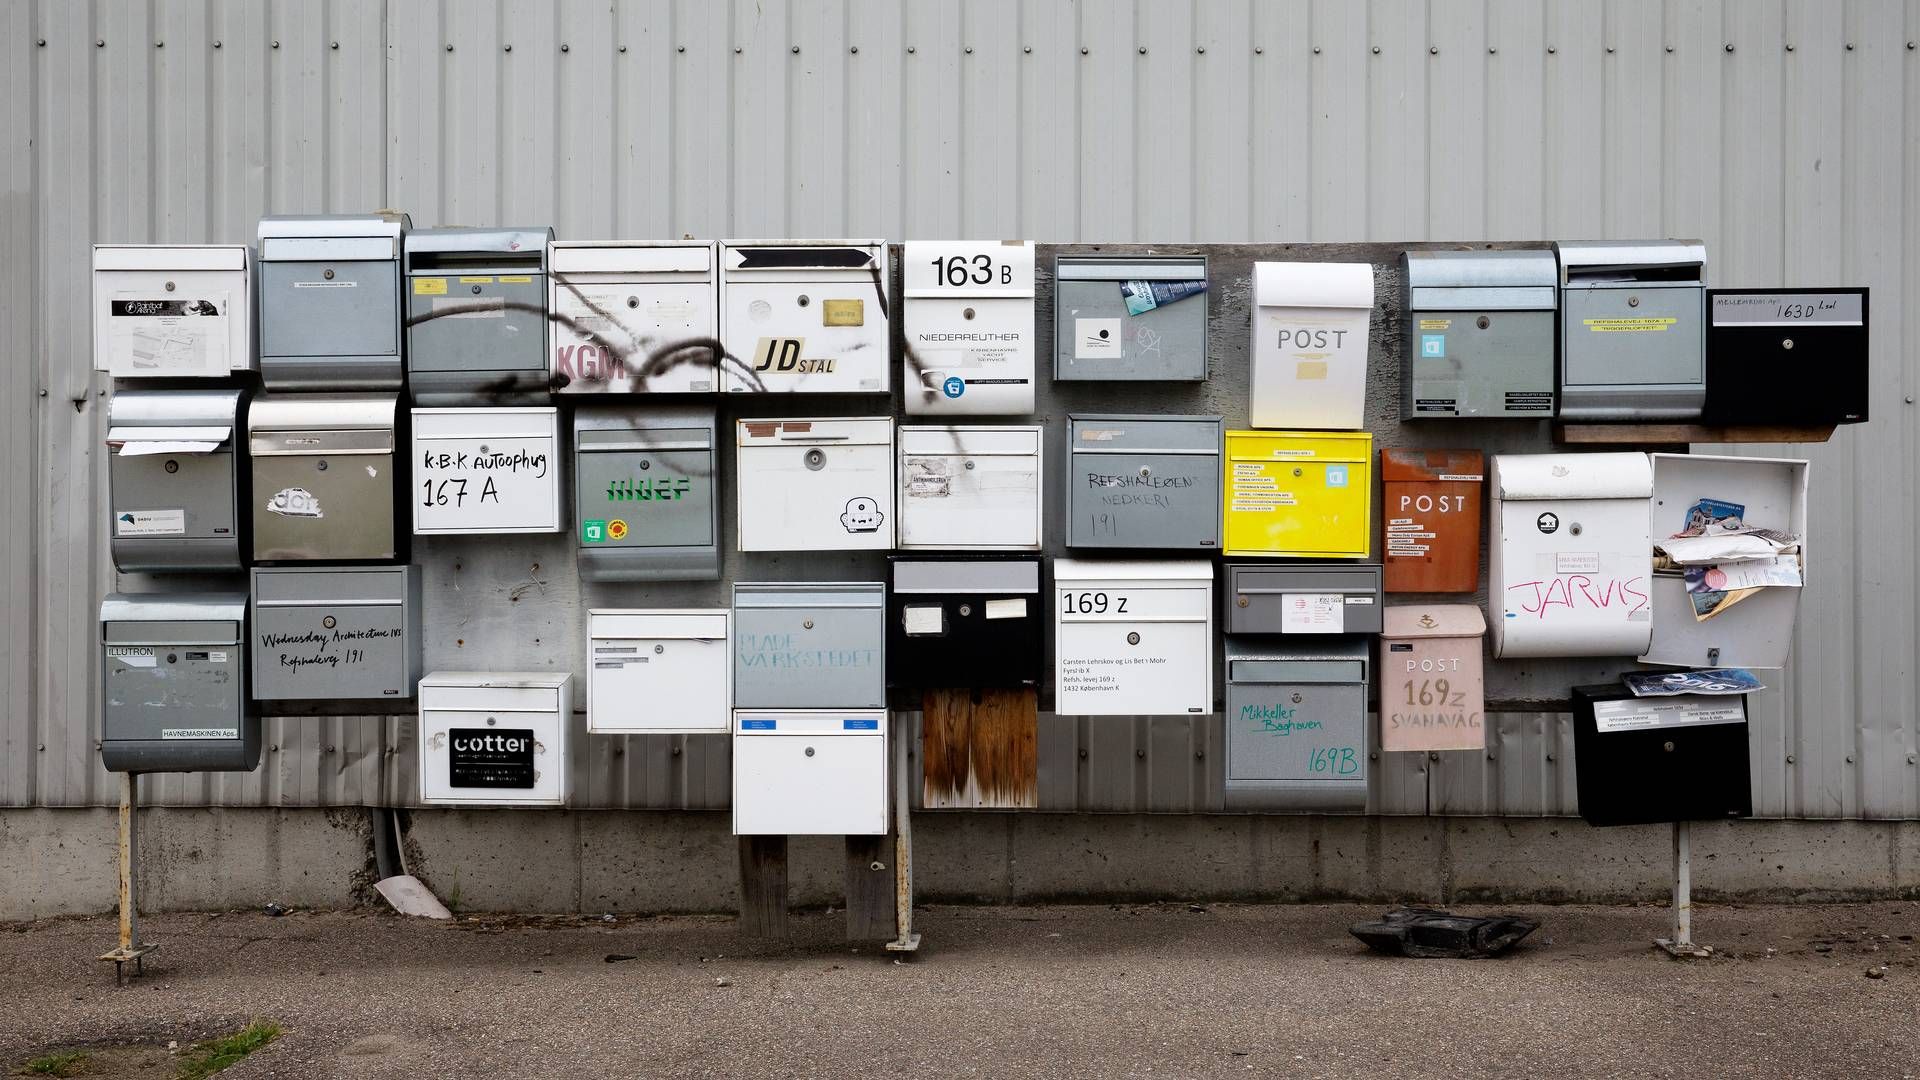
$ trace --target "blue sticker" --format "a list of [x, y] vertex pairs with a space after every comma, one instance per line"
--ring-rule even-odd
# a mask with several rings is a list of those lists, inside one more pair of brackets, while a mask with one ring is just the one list
[[743, 730], [772, 730], [776, 728], [777, 721], [769, 719], [743, 719], [740, 725]]
[[1341, 488], [1347, 486], [1348, 480], [1348, 470], [1346, 465], [1329, 465], [1326, 470], [1325, 483], [1327, 487]]
[[878, 730], [878, 721], [874, 719], [844, 719], [843, 724], [843, 730]]
[[955, 376], [946, 378], [942, 384], [942, 390], [946, 397], [953, 399], [961, 397], [965, 389], [964, 381], [959, 377]]
[[1421, 357], [1426, 358], [1445, 358], [1445, 339], [1443, 334], [1426, 334], [1421, 337]]

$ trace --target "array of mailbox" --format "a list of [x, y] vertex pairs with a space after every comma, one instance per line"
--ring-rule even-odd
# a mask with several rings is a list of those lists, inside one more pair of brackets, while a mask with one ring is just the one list
[[[561, 416], [549, 395], [598, 397], [571, 410], [579, 568], [587, 580], [715, 579], [719, 567], [717, 414], [701, 404], [606, 405], [617, 394], [890, 391], [886, 245], [875, 240], [633, 244], [556, 241], [547, 229], [411, 229], [404, 215], [264, 219], [256, 261], [246, 246], [95, 248], [97, 366], [129, 384], [111, 402], [113, 557], [128, 572], [253, 570], [249, 594], [112, 596], [102, 610], [110, 768], [251, 768], [259, 743], [250, 701], [420, 696], [423, 799], [459, 803], [564, 802], [566, 679], [525, 673], [419, 675], [420, 572], [406, 563], [408, 507], [414, 534], [553, 532], [565, 529]], [[1853, 422], [1865, 419], [1865, 290], [1707, 292], [1700, 245], [1670, 242], [1570, 244], [1534, 251], [1415, 251], [1405, 254], [1403, 416]], [[1480, 746], [1479, 610], [1470, 606], [1381, 609], [1381, 592], [1472, 592], [1477, 585], [1482, 461], [1476, 452], [1382, 450], [1384, 566], [1228, 564], [1225, 657], [1230, 804], [1308, 808], [1364, 806], [1369, 638], [1382, 630], [1381, 747], [1426, 750]], [[1223, 431], [1220, 417], [1073, 415], [1068, 420], [1067, 545], [1074, 549], [1364, 561], [1370, 555], [1373, 449], [1363, 424], [1374, 277], [1371, 265], [1261, 262], [1253, 268], [1250, 430]], [[857, 653], [873, 673], [917, 644], [980, 631], [1000, 653], [1040, 616], [1038, 559], [920, 561], [896, 567], [895, 594], [930, 596], [882, 615], [879, 583], [739, 586], [733, 612], [594, 612], [589, 730], [628, 730], [592, 710], [600, 680], [640, 680], [615, 700], [674, 700], [737, 735], [741, 831], [810, 831], [752, 796], [801, 781], [861, 792], [859, 814], [811, 831], [885, 829], [885, 799], [847, 777], [885, 778], [884, 688], [854, 688], [834, 665]], [[1804, 536], [1805, 462], [1603, 454], [1511, 456], [1494, 461], [1494, 655], [1637, 655], [1653, 663], [1779, 665], [1794, 615], [1788, 595], [1697, 623], [1677, 576], [1653, 574], [1647, 509], [1751, 487], [1782, 530]], [[903, 426], [873, 418], [739, 420], [735, 483], [739, 551], [846, 549], [1033, 551], [1041, 545], [1041, 428]], [[1206, 714], [1213, 699], [1213, 570], [1210, 561], [1056, 559], [1057, 711], [1069, 715]], [[1029, 243], [909, 243], [903, 248], [903, 396], [910, 414], [1012, 416], [1033, 411], [1034, 258]], [[1055, 379], [1204, 380], [1207, 369], [1206, 258], [1138, 254], [1055, 260]], [[830, 617], [731, 637], [741, 621], [804, 606], [822, 590], [874, 595], [843, 605], [886, 619], [856, 645], [823, 630]], [[759, 657], [780, 684], [741, 694], [743, 673], [690, 680], [660, 657]], [[832, 673], [823, 698], [796, 697], [791, 680], [807, 664]], [[253, 370], [270, 393], [193, 388]], [[1778, 391], [1811, 361], [1828, 375], [1815, 393]], [[396, 483], [396, 447], [411, 437], [412, 482]], [[502, 728], [494, 702], [531, 725]]]

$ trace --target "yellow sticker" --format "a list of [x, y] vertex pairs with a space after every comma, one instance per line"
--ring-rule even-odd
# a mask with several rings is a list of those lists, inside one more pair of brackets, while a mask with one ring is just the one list
[[822, 301], [822, 326], [864, 326], [864, 301], [860, 299], [830, 299]]
[[446, 278], [415, 278], [413, 284], [413, 291], [415, 295], [446, 295], [448, 291], [448, 283]]
[[462, 276], [457, 279], [462, 284], [493, 284], [494, 278], [490, 276]]
[[497, 279], [502, 284], [531, 284], [533, 280], [531, 276], [502, 276]]
[[1444, 331], [1450, 329], [1451, 319], [1423, 319], [1419, 319], [1419, 329], [1423, 331]]
[[1323, 360], [1318, 361], [1299, 361], [1296, 366], [1296, 380], [1326, 380], [1329, 375], [1329, 363]]
[[1642, 317], [1638, 318], [1591, 318], [1581, 320], [1590, 332], [1663, 332], [1678, 322], [1676, 317]]

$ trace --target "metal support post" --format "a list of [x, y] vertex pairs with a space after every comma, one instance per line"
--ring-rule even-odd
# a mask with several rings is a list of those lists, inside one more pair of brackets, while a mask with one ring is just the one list
[[919, 949], [921, 936], [913, 930], [913, 903], [912, 848], [910, 815], [911, 785], [918, 779], [909, 767], [912, 725], [903, 713], [895, 712], [893, 716], [893, 759], [891, 771], [894, 805], [893, 811], [895, 904], [897, 938], [885, 944], [885, 950], [912, 954]]
[[1673, 926], [1672, 937], [1656, 939], [1655, 944], [1672, 956], [1678, 958], [1706, 957], [1712, 955], [1712, 947], [1694, 944], [1691, 937], [1691, 907], [1690, 822], [1678, 821], [1673, 824], [1673, 882], [1672, 905]]
[[144, 974], [143, 957], [160, 946], [141, 942], [139, 930], [137, 904], [137, 883], [138, 861], [137, 840], [138, 774], [131, 772], [120, 773], [120, 801], [118, 819], [118, 878], [119, 924], [118, 947], [99, 959], [115, 963], [116, 983], [124, 978], [124, 965], [131, 960], [135, 966], [135, 977]]

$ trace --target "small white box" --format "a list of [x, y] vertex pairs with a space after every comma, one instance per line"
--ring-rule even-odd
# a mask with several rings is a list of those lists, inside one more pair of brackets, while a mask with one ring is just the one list
[[1213, 710], [1213, 564], [1205, 561], [1099, 561], [1061, 558], [1054, 561], [1056, 597], [1056, 713], [1066, 716], [1202, 715]]
[[886, 550], [894, 547], [896, 526], [893, 476], [894, 428], [889, 417], [866, 418], [748, 419], [738, 420], [736, 467], [739, 551]]
[[410, 496], [415, 534], [553, 533], [561, 529], [561, 465], [557, 408], [529, 407], [417, 408], [412, 410], [413, 481]]
[[595, 734], [677, 734], [726, 733], [730, 728], [732, 653], [729, 610], [609, 610], [590, 610], [588, 619], [587, 730]]
[[548, 368], [556, 394], [703, 393], [717, 391], [718, 291], [714, 243], [682, 242], [639, 244], [618, 242], [550, 241], [548, 255], [552, 350]]
[[885, 835], [889, 825], [889, 775], [887, 711], [878, 709], [842, 711], [737, 710], [733, 741], [733, 832], [737, 835]]
[[256, 368], [253, 334], [250, 251], [246, 245], [95, 245], [93, 249], [93, 320], [95, 369], [117, 378], [219, 378]]
[[809, 393], [889, 393], [891, 365], [888, 308], [889, 271], [886, 242], [877, 240], [724, 241], [721, 245], [721, 337], [732, 359], [721, 379], [726, 392]]
[[1253, 344], [1249, 422], [1253, 428], [1357, 430], [1364, 428], [1369, 331], [1374, 295], [1373, 267], [1366, 263], [1318, 263], [1258, 262], [1254, 264]]
[[564, 806], [571, 798], [571, 775], [568, 765], [568, 731], [571, 720], [571, 675], [519, 672], [480, 673], [434, 672], [419, 681], [419, 777], [421, 802], [431, 805], [496, 806]]
[[1034, 409], [1035, 325], [1034, 303], [1035, 287], [1034, 246], [1026, 241], [953, 241], [949, 242], [909, 242], [903, 245], [903, 319], [906, 350], [902, 369], [905, 409], [909, 415], [1025, 415]]
[[1042, 428], [1035, 426], [997, 427], [932, 427], [904, 426], [898, 429], [899, 461], [899, 547], [904, 550], [1039, 550], [1042, 534]]

